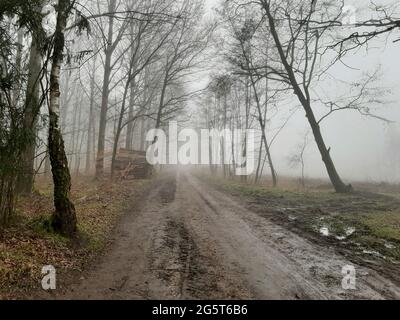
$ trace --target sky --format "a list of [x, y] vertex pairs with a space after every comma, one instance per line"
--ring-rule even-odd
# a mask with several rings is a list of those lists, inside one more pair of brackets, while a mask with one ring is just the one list
[[[380, 115], [395, 122], [391, 125], [375, 119], [367, 118], [355, 112], [342, 111], [330, 117], [322, 127], [326, 142], [332, 149], [332, 155], [340, 173], [345, 179], [356, 180], [400, 182], [399, 163], [390, 165], [389, 157], [388, 132], [397, 132], [400, 136], [400, 43], [393, 43], [394, 37], [390, 37], [387, 42], [385, 38], [371, 43], [369, 50], [362, 50], [353, 54], [346, 59], [346, 63], [361, 71], [373, 71], [377, 66], [381, 66], [381, 76], [376, 85], [391, 89], [392, 94], [387, 96], [388, 103], [379, 107], [376, 112]], [[302, 132], [307, 124], [299, 113], [280, 138], [280, 144], [275, 149], [278, 161], [283, 161], [288, 148], [287, 145], [296, 144], [296, 132]], [[325, 172], [319, 155], [315, 146], [310, 145], [307, 156], [306, 169], [309, 175], [316, 177], [325, 177]], [[331, 72], [337, 76], [347, 79], [355, 75], [355, 72], [337, 64]], [[348, 1], [349, 5], [354, 5], [358, 14], [362, 15], [360, 1]], [[380, 1], [385, 4], [391, 1]], [[333, 87], [329, 89], [333, 91], [337, 88]], [[287, 169], [282, 166], [282, 171]]]
[[[381, 67], [378, 85], [391, 90], [391, 94], [386, 96], [387, 103], [381, 106], [374, 112], [391, 120], [395, 123], [390, 124], [374, 119], [365, 117], [354, 111], [343, 111], [333, 115], [322, 124], [322, 130], [327, 145], [332, 149], [331, 153], [340, 174], [346, 181], [371, 181], [400, 182], [400, 163], [390, 159], [388, 142], [389, 138], [389, 133], [400, 136], [400, 42], [393, 44], [394, 37], [388, 39], [382, 38], [371, 43], [368, 50], [364, 49], [349, 55], [345, 62], [360, 71], [354, 71], [338, 64], [330, 72], [336, 77], [347, 80], [356, 79], [363, 72], [372, 72], [379, 66]], [[271, 148], [277, 170], [279, 175], [299, 175], [299, 169], [291, 169], [288, 163], [288, 159], [299, 144], [303, 141], [304, 133], [308, 131], [309, 127], [303, 111], [299, 109]], [[306, 176], [317, 178], [327, 178], [326, 171], [314, 142], [311, 141], [306, 151]], [[349, 1], [345, 4], [355, 8], [356, 20], [365, 18], [365, 6], [367, 1], [355, 0]], [[325, 85], [324, 90], [328, 90], [333, 96], [341, 94], [340, 89], [331, 83]], [[209, 15], [212, 14], [211, 8], [216, 6], [217, 1], [205, 0]], [[393, 3], [392, 0], [379, 0], [375, 2], [384, 4]], [[206, 73], [202, 80], [207, 81]]]

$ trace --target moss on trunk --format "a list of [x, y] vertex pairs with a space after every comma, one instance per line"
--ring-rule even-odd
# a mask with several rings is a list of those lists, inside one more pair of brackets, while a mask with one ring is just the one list
[[52, 226], [56, 232], [69, 237], [73, 237], [76, 233], [77, 229], [77, 219], [74, 204], [70, 201], [71, 180], [66, 153], [65, 155], [64, 142], [61, 133], [57, 126], [58, 118], [56, 114], [51, 114], [50, 117], [49, 142], [49, 152], [52, 168], [54, 187], [54, 199], [55, 211], [52, 218]]

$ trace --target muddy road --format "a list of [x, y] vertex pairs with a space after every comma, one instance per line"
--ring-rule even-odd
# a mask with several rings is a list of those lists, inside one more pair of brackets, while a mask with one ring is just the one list
[[79, 282], [70, 286], [56, 298], [69, 299], [387, 299], [400, 298], [400, 291], [395, 285], [372, 270], [356, 265], [356, 290], [343, 290], [342, 285], [342, 267], [352, 264], [329, 248], [312, 243], [260, 216], [244, 208], [238, 201], [206, 184], [187, 172], [178, 172], [159, 179], [144, 201], [140, 209], [125, 215], [116, 230], [113, 243], [105, 254]]

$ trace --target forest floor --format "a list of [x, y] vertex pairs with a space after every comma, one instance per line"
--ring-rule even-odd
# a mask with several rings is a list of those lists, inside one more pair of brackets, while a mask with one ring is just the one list
[[[400, 299], [400, 289], [398, 279], [398, 218], [399, 200], [390, 196], [364, 193], [349, 195], [337, 195], [329, 191], [300, 193], [257, 187], [233, 181], [226, 181], [182, 171], [176, 173], [164, 174], [152, 181], [152, 187], [139, 206], [132, 206], [121, 218], [105, 253], [94, 262], [73, 281], [60, 284], [55, 292], [42, 292], [38, 297], [44, 299]], [[342, 268], [347, 265], [355, 266], [356, 273], [356, 290], [346, 290], [342, 288]]]
[[72, 198], [76, 207], [79, 233], [78, 238], [72, 241], [57, 235], [51, 230], [49, 219], [53, 210], [52, 185], [50, 180], [42, 178], [37, 181], [33, 195], [19, 199], [17, 213], [10, 227], [4, 230], [0, 236], [0, 299], [18, 299], [34, 297], [36, 292], [41, 290], [42, 266], [53, 265], [57, 271], [57, 280], [61, 283], [70, 281], [71, 276], [81, 274], [106, 247], [117, 221], [127, 207], [131, 209], [138, 204], [150, 185], [150, 181], [126, 181], [112, 182], [108, 180], [96, 181], [92, 178], [83, 178], [73, 179]]

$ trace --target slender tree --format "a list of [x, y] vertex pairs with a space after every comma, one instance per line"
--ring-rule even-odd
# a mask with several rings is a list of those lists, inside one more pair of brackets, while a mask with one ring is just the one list
[[50, 78], [50, 92], [49, 113], [49, 139], [48, 143], [49, 153], [52, 169], [54, 188], [54, 200], [55, 210], [52, 219], [52, 225], [55, 231], [67, 236], [72, 237], [76, 234], [77, 228], [77, 219], [74, 204], [70, 201], [71, 179], [67, 157], [65, 151], [64, 142], [59, 124], [60, 118], [60, 72], [63, 62], [63, 55], [65, 43], [65, 33], [68, 17], [72, 8], [73, 3], [69, 0], [59, 0], [57, 8], [57, 20], [56, 29], [54, 35], [54, 45]]

